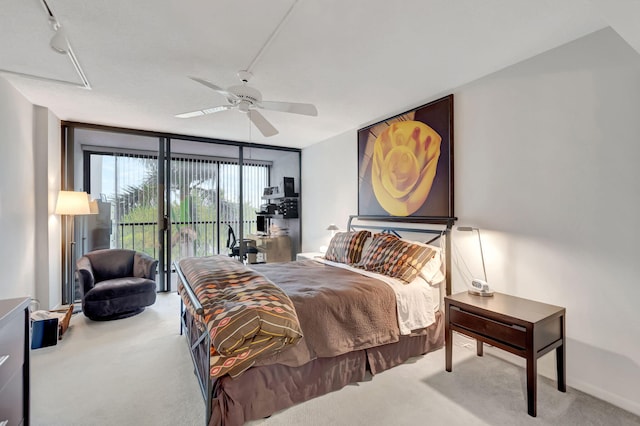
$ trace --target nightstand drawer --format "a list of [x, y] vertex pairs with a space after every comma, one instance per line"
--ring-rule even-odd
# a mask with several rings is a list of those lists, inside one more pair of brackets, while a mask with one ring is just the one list
[[476, 333], [521, 349], [526, 348], [526, 328], [513, 324], [509, 324], [493, 320], [479, 315], [464, 311], [455, 306], [451, 306], [449, 312], [451, 324], [458, 326]]
[[19, 312], [15, 315], [8, 322], [0, 327], [0, 389], [4, 388], [6, 384], [16, 371], [20, 370], [24, 362], [25, 326], [25, 319], [24, 312]]

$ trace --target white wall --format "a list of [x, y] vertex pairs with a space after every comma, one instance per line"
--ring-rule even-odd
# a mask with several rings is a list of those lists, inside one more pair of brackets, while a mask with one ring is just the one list
[[0, 299], [30, 296], [35, 296], [35, 275], [34, 271], [35, 257], [35, 241], [34, 212], [35, 208], [34, 185], [34, 108], [25, 98], [4, 79], [0, 77], [0, 272]]
[[0, 270], [5, 271], [0, 281], [0, 299], [27, 296], [38, 299], [41, 309], [54, 308], [60, 304], [61, 295], [60, 280], [60, 232], [59, 217], [53, 214], [60, 185], [60, 121], [46, 108], [33, 106], [4, 79], [0, 77]]
[[60, 187], [61, 166], [60, 159], [60, 121], [46, 108], [39, 106], [34, 106], [34, 180], [35, 208], [34, 212], [35, 240], [35, 257], [40, 260], [35, 263], [35, 294], [41, 309], [53, 309], [61, 304], [61, 250], [60, 217], [54, 214], [57, 197]]
[[342, 134], [322, 143], [313, 145], [302, 151], [301, 178], [301, 192], [302, 252], [317, 252], [321, 246], [328, 245], [330, 238], [330, 231], [326, 230], [327, 226], [332, 223], [337, 225], [341, 230], [345, 230], [349, 214], [357, 214], [357, 148], [356, 129]]
[[49, 299], [48, 308], [52, 309], [59, 306], [62, 301], [62, 294], [61, 283], [62, 277], [61, 254], [61, 220], [60, 216], [54, 214], [58, 194], [61, 188], [61, 124], [59, 119], [48, 110], [48, 118], [46, 123], [48, 132], [47, 144], [48, 148], [47, 157], [48, 161], [47, 168], [48, 212], [48, 243], [49, 247], [48, 288]]
[[[533, 58], [453, 91], [455, 106], [455, 211], [461, 224], [481, 227], [489, 280], [495, 290], [567, 307], [567, 362], [568, 384], [640, 415], [640, 339], [640, 322], [636, 305], [640, 299], [638, 249], [640, 230], [636, 223], [640, 209], [640, 56], [609, 28]], [[332, 221], [344, 225], [348, 215], [357, 211], [356, 167], [356, 129], [303, 150], [303, 250], [313, 250], [320, 239], [319, 229]], [[478, 260], [477, 242], [466, 233], [454, 232], [458, 265], [463, 258], [474, 276], [482, 275]], [[555, 379], [553, 352], [540, 359], [540, 372]], [[465, 291], [464, 266], [454, 267], [454, 292]]]

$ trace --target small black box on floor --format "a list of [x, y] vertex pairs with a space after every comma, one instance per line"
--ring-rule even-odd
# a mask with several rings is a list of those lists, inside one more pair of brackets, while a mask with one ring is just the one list
[[49, 319], [45, 319], [32, 321], [32, 334], [31, 349], [36, 349], [44, 347], [56, 345], [58, 340], [59, 322], [58, 318], [51, 318]]

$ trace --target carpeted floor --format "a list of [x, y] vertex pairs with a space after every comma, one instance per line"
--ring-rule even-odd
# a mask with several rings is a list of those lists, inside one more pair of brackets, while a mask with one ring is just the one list
[[[117, 321], [103, 322], [88, 321], [81, 313], [74, 315], [67, 335], [55, 346], [31, 351], [31, 409], [32, 425], [204, 425], [204, 406], [184, 337], [179, 335], [179, 300], [177, 294], [159, 294], [156, 304], [138, 316]], [[475, 357], [475, 344], [456, 334], [454, 353], [454, 369], [452, 373], [444, 372], [444, 350], [439, 350], [378, 375], [366, 382], [354, 385], [285, 410], [266, 419], [249, 422], [254, 426], [301, 425], [479, 425], [640, 425], [640, 418], [569, 387], [567, 393], [558, 392], [554, 381], [538, 376], [538, 418], [532, 418], [526, 414], [526, 376], [523, 368], [492, 355], [497, 349], [487, 348], [483, 358]]]

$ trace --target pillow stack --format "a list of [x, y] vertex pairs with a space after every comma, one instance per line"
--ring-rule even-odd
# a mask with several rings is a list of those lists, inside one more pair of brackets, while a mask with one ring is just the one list
[[392, 234], [376, 234], [373, 238], [371, 244], [363, 255], [361, 261], [355, 266], [365, 270], [386, 275], [393, 278], [397, 278], [408, 283], [414, 280], [418, 275], [422, 269], [434, 256], [436, 252], [434, 249], [426, 245], [411, 242], [403, 240]]
[[[401, 239], [395, 235], [386, 233], [375, 234], [365, 250], [365, 246], [372, 233], [363, 230], [355, 232], [339, 232], [333, 237], [325, 254], [325, 259], [330, 261], [348, 264], [361, 269], [386, 275], [390, 277], [399, 279], [407, 283], [412, 282], [429, 262], [438, 255], [438, 248], [427, 245]], [[441, 265], [437, 262], [432, 262], [435, 271], [439, 272]], [[432, 276], [425, 278], [432, 285]], [[434, 275], [433, 271], [428, 275]]]

